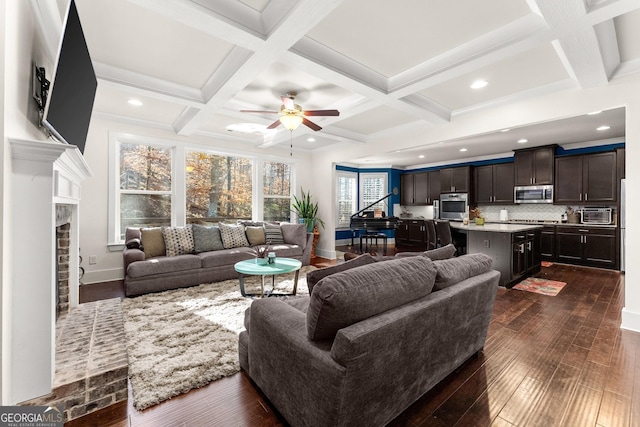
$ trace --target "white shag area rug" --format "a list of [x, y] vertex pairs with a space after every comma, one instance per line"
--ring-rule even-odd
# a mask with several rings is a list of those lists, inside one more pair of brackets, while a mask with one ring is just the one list
[[[225, 281], [123, 299], [122, 308], [129, 364], [129, 373], [135, 409], [141, 410], [183, 393], [239, 371], [238, 348], [238, 335], [244, 328], [244, 313], [253, 300], [240, 295], [238, 278]], [[294, 272], [276, 276], [275, 291], [285, 293], [292, 292]], [[305, 266], [300, 269], [297, 295], [309, 295], [306, 283], [306, 273], [316, 268], [312, 266]], [[260, 276], [245, 276], [245, 292], [260, 293]], [[271, 289], [271, 278], [267, 277], [265, 290]]]

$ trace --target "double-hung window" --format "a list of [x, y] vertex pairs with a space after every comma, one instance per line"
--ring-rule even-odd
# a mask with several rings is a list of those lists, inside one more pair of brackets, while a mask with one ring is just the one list
[[118, 164], [119, 184], [117, 195], [119, 210], [119, 233], [120, 239], [124, 239], [124, 234], [127, 227], [167, 226], [171, 224], [172, 200], [172, 148], [168, 147], [130, 143], [121, 143], [119, 149], [119, 160]]
[[358, 211], [358, 189], [357, 184], [358, 178], [358, 174], [354, 172], [342, 171], [337, 171], [336, 175], [337, 215], [337, 219], [336, 224], [338, 228], [350, 227], [350, 218], [352, 214]]
[[[387, 173], [361, 173], [359, 177], [360, 179], [360, 208], [362, 209], [382, 198], [387, 194]], [[383, 200], [368, 208], [367, 210], [374, 211], [378, 209], [386, 213], [387, 209], [387, 201]]]
[[263, 164], [263, 219], [266, 221], [280, 221], [289, 222], [291, 218], [291, 172], [292, 168], [290, 164], [272, 161], [265, 161]]
[[201, 221], [218, 221], [244, 219], [252, 219], [252, 187], [253, 163], [251, 159], [243, 157], [211, 154], [192, 151], [185, 154], [186, 184], [186, 217], [188, 222]]

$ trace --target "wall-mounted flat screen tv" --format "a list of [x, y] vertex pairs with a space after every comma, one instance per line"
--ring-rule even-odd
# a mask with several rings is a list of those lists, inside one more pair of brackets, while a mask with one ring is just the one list
[[43, 123], [59, 141], [77, 146], [81, 153], [84, 153], [85, 145], [97, 87], [97, 79], [89, 53], [79, 17], [74, 0], [70, 0], [58, 56], [51, 87], [43, 118]]

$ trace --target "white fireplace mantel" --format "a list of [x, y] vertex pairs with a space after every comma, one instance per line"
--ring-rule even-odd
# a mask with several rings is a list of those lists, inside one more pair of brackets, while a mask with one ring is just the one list
[[15, 139], [10, 138], [11, 154], [11, 230], [7, 230], [11, 247], [11, 283], [3, 285], [9, 298], [3, 299], [4, 332], [11, 336], [3, 340], [3, 357], [10, 357], [9, 363], [3, 363], [3, 369], [9, 368], [9, 373], [3, 370], [4, 404], [15, 404], [50, 393], [55, 371], [55, 289], [57, 285], [56, 268], [55, 230], [56, 204], [63, 203], [72, 206], [69, 267], [69, 304], [71, 308], [78, 305], [79, 216], [78, 212], [81, 195], [81, 182], [93, 174], [76, 146], [52, 142]]

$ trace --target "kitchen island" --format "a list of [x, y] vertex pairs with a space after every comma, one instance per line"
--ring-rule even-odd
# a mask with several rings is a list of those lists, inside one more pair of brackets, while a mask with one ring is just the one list
[[500, 285], [510, 287], [522, 279], [539, 271], [541, 266], [540, 253], [540, 235], [543, 225], [532, 224], [485, 223], [485, 225], [476, 225], [472, 223], [464, 225], [460, 222], [450, 222], [451, 232], [459, 235], [466, 235], [466, 253], [483, 253], [493, 258], [493, 268], [501, 272]]

